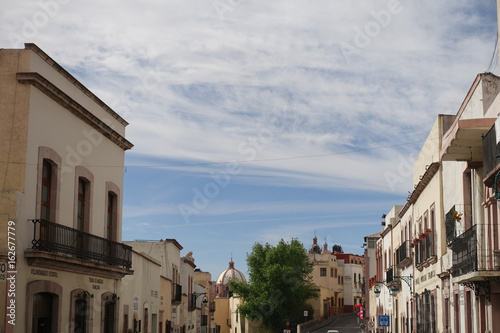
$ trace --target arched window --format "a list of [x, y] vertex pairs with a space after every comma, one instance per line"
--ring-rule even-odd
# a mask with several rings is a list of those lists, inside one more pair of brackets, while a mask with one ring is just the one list
[[106, 333], [113, 333], [114, 331], [115, 311], [115, 302], [113, 301], [106, 301], [104, 305], [104, 328], [103, 332]]
[[70, 332], [79, 333], [88, 333], [91, 327], [90, 316], [92, 312], [92, 305], [93, 295], [83, 289], [76, 289], [71, 292], [71, 318], [73, 318], [70, 324]]
[[101, 331], [104, 333], [114, 333], [116, 330], [117, 323], [116, 321], [118, 317], [117, 314], [118, 305], [117, 303], [118, 299], [117, 295], [108, 292], [101, 295], [101, 309], [102, 319], [101, 323], [102, 327]]
[[26, 290], [27, 304], [26, 308], [27, 326], [26, 331], [35, 333], [58, 332], [60, 328], [59, 324], [61, 316], [61, 304], [62, 287], [54, 282], [43, 280], [37, 280], [28, 283]]

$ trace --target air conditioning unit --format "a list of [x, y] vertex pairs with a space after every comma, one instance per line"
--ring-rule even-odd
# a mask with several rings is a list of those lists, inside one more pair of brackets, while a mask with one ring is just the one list
[[500, 270], [500, 250], [494, 250], [494, 269], [496, 270]]

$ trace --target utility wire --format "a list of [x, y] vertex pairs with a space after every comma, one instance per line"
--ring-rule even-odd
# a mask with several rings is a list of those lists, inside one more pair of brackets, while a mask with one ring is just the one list
[[[269, 162], [289, 160], [297, 159], [316, 158], [356, 153], [364, 151], [371, 151], [381, 149], [390, 148], [414, 144], [417, 143], [421, 143], [421, 139], [420, 141], [409, 142], [391, 145], [360, 149], [324, 154], [304, 155], [284, 157], [278, 158], [260, 159], [214, 162], [196, 162], [190, 163], [168, 164], [142, 165], [82, 165], [88, 167], [109, 167], [114, 168], [118, 167], [131, 168], [153, 168], [176, 167], [183, 166], [181, 167], [198, 166], [218, 165], [232, 163], [242, 163], [265, 162]], [[17, 162], [11, 161], [0, 161], [0, 163], [4, 163], [30, 165], [36, 165], [38, 164], [32, 163]], [[76, 165], [68, 165], [62, 164], [62, 166], [67, 166], [71, 167]]]
[[486, 71], [487, 72], [492, 72], [493, 70], [494, 65], [497, 63], [498, 59], [498, 38], [499, 40], [498, 30], [497, 32], [495, 42], [495, 46], [493, 52], [489, 65]]

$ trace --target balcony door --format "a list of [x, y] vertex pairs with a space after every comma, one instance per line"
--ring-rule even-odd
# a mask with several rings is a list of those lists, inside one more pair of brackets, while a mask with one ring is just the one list
[[104, 305], [104, 327], [103, 332], [106, 333], [113, 333], [115, 332], [114, 327], [115, 329], [115, 301], [111, 300], [110, 301], [106, 301]]
[[42, 174], [42, 188], [41, 203], [41, 207], [40, 218], [48, 220], [50, 219], [51, 202], [52, 182], [52, 166], [48, 160], [44, 159], [43, 161]]
[[79, 231], [85, 231], [85, 226], [87, 210], [87, 201], [86, 199], [88, 195], [88, 183], [85, 179], [80, 177], [78, 181], [78, 190], [77, 213], [77, 225], [76, 229]]
[[50, 293], [42, 292], [33, 295], [33, 305], [32, 328], [32, 333], [49, 333], [53, 332], [55, 327], [54, 316], [56, 314], [54, 310], [54, 304], [56, 301], [57, 296]]
[[88, 230], [89, 201], [89, 192], [90, 184], [84, 177], [78, 177], [78, 185], [77, 208], [77, 219], [76, 228], [79, 232], [77, 235], [77, 248], [83, 251], [87, 249], [89, 241], [83, 232], [87, 232]]

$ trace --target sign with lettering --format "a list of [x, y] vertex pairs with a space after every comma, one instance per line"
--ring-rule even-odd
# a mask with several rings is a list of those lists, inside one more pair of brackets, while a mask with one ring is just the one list
[[58, 277], [57, 272], [45, 270], [35, 269], [31, 269], [31, 274], [33, 275], [37, 275], [44, 276], [53, 277], [57, 278]]

